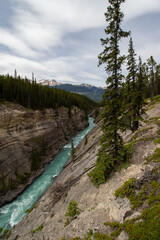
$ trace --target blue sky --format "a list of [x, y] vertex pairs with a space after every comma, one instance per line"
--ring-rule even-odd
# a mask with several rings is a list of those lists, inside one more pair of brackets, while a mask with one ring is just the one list
[[[103, 49], [99, 38], [104, 37], [104, 29], [106, 25], [104, 14], [108, 4], [108, 0], [14, 0], [0, 0], [0, 74], [4, 74], [9, 73], [13, 75], [15, 68], [21, 76], [31, 77], [33, 71], [37, 80], [46, 79], [54, 79], [60, 82], [65, 82], [75, 84], [87, 83], [98, 86], [105, 86], [106, 74], [104, 70], [104, 66], [98, 67], [98, 55]], [[131, 30], [135, 49], [137, 56], [142, 56], [143, 62], [152, 55], [159, 64], [160, 62], [160, 0], [127, 0], [122, 4], [122, 8], [125, 15], [123, 26], [123, 30]], [[121, 49], [122, 53], [127, 53], [129, 39], [121, 42]]]

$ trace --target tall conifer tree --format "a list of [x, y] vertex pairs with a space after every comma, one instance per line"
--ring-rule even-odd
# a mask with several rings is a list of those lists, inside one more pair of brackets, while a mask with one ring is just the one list
[[156, 95], [160, 94], [160, 65], [158, 65], [156, 66], [155, 79], [155, 95]]
[[[103, 114], [103, 120], [104, 118], [102, 129], [104, 134], [101, 139], [101, 147], [99, 151], [99, 155], [97, 161], [97, 167], [100, 167], [103, 173], [102, 182], [106, 180], [112, 170], [114, 165], [122, 160], [122, 156], [123, 142], [121, 137], [118, 131], [124, 128], [124, 122], [122, 118], [122, 96], [121, 98], [122, 90], [122, 81], [123, 77], [121, 67], [125, 59], [125, 56], [120, 55], [120, 50], [119, 43], [122, 38], [128, 37], [129, 33], [122, 30], [121, 25], [124, 15], [121, 11], [121, 3], [125, 3], [125, 0], [109, 0], [109, 5], [105, 14], [107, 25], [105, 32], [107, 36], [105, 39], [101, 39], [102, 45], [104, 46], [104, 50], [99, 56], [99, 65], [106, 64], [105, 70], [109, 76], [108, 77], [106, 82], [107, 88], [105, 91], [104, 98], [105, 106]], [[92, 181], [94, 177], [91, 176]]]
[[150, 74], [149, 72], [150, 84], [150, 91], [151, 101], [153, 101], [154, 92], [155, 84], [155, 71], [156, 63], [152, 55], [147, 61], [149, 68], [149, 70]]
[[126, 78], [126, 107], [127, 109], [125, 113], [127, 116], [128, 124], [130, 128], [133, 132], [136, 130], [137, 130], [136, 109], [136, 97], [137, 99], [136, 90], [136, 74], [137, 68], [135, 56], [136, 58], [136, 56], [133, 45], [133, 41], [130, 37], [129, 46], [127, 60], [127, 69], [129, 73], [128, 74]]
[[145, 112], [144, 108], [145, 102], [145, 83], [146, 71], [145, 67], [146, 67], [142, 62], [141, 56], [140, 58], [139, 56], [139, 60], [137, 68], [137, 73], [136, 90], [136, 103], [135, 107], [136, 117], [135, 123], [137, 124], [133, 127], [135, 127], [135, 130], [137, 130], [139, 126], [139, 120], [141, 120], [143, 119], [142, 116]]

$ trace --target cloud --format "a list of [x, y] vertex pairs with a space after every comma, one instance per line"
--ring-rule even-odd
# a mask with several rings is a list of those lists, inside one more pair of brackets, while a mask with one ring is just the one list
[[5, 30], [6, 29], [0, 28], [0, 34], [1, 32], [0, 40], [0, 44], [1, 44], [7, 47], [14, 52], [19, 54], [20, 55], [27, 57], [33, 57], [33, 58], [38, 54], [26, 45], [28, 44], [25, 44], [22, 40], [15, 36], [13, 32]]
[[122, 9], [124, 13], [126, 21], [127, 20], [132, 19], [137, 17], [140, 16], [145, 15], [149, 13], [158, 12], [160, 12], [160, 1], [158, 0], [126, 0], [127, 1], [123, 4], [122, 5]]
[[[104, 36], [104, 29], [106, 25], [104, 14], [107, 8], [107, 0], [96, 0], [46, 0], [10, 0], [11, 14], [7, 20], [11, 22], [7, 25], [0, 23], [0, 29], [1, 33], [0, 42], [1, 47], [0, 58], [0, 71], [4, 73], [11, 72], [13, 74], [15, 67], [20, 75], [30, 77], [33, 71], [37, 79], [47, 78], [67, 82], [84, 82], [97, 85], [105, 85], [106, 74], [104, 70], [104, 66], [97, 68], [98, 61], [97, 56], [103, 49], [99, 39]], [[122, 6], [125, 16], [125, 29], [133, 31], [133, 37], [137, 54], [141, 54], [142, 58], [147, 58], [151, 55], [158, 57], [160, 47], [158, 42], [160, 37], [157, 25], [154, 29], [155, 22], [160, 22], [155, 19], [153, 14], [160, 12], [160, 0], [127, 0]], [[127, 52], [128, 46], [128, 40], [122, 44], [122, 52]], [[150, 20], [146, 24], [146, 19]], [[148, 17], [150, 12], [150, 19]]]
[[106, 2], [105, 0], [101, 0], [98, 4], [96, 0], [92, 0], [92, 5], [90, 0], [75, 0], [77, 1], [69, 0], [60, 0], [55, 1], [51, 0], [33, 0], [35, 1], [29, 0], [22, 0], [17, 2], [21, 2], [21, 6], [22, 6], [22, 2], [28, 5], [32, 11], [36, 12], [38, 17], [38, 14], [44, 22], [53, 23], [63, 25], [63, 30], [67, 28], [67, 30], [74, 31], [78, 31], [89, 28], [94, 27], [99, 27], [103, 25], [104, 25], [104, 15], [103, 17], [104, 10], [106, 6]]
[[19, 74], [23, 77], [27, 76], [29, 78], [31, 76], [32, 72], [46, 72], [47, 70], [47, 68], [42, 64], [32, 60], [29, 60], [25, 58], [15, 56], [8, 54], [0, 53], [0, 70], [1, 68], [0, 74], [4, 74], [8, 73], [13, 74], [15, 69], [17, 69], [18, 73]]
[[90, 73], [88, 72], [80, 72], [78, 75], [84, 79], [87, 79], [85, 78], [92, 80], [102, 80], [102, 79], [99, 75]]

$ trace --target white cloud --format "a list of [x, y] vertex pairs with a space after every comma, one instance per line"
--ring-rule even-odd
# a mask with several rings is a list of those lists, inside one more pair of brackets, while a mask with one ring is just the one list
[[137, 55], [139, 56], [143, 56], [143, 61], [145, 61], [149, 58], [151, 57], [149, 56], [153, 56], [154, 58], [157, 62], [159, 65], [160, 61], [159, 59], [160, 53], [160, 42], [155, 43], [151, 42], [147, 44], [142, 45], [144, 46], [142, 47], [137, 49]]
[[158, 0], [126, 0], [126, 2], [122, 4], [122, 9], [124, 13], [125, 17], [125, 19], [129, 20], [130, 19], [140, 16], [150, 13], [155, 12], [160, 12], [160, 1]]
[[43, 64], [41, 64], [35, 61], [26, 59], [24, 58], [19, 57], [7, 54], [0, 53], [0, 70], [1, 68], [0, 74], [4, 74], [8, 73], [13, 74], [15, 69], [17, 69], [18, 74], [19, 74], [23, 77], [27, 76], [28, 78], [32, 78], [30, 77], [32, 73], [32, 72], [36, 72], [40, 71], [41, 72], [45, 72], [47, 71], [46, 67], [43, 66]]
[[[101, 50], [101, 44], [99, 39], [104, 36], [98, 36], [100, 32], [96, 31], [97, 28], [103, 30], [106, 24], [104, 14], [107, 8], [107, 0], [101, 0], [34, 0], [11, 0], [12, 5], [13, 15], [11, 18], [10, 27], [6, 28], [0, 24], [0, 29], [1, 35], [0, 40], [0, 44], [7, 47], [10, 51], [7, 50], [8, 54], [0, 53], [0, 72], [6, 73], [9, 72], [13, 73], [15, 68], [21, 75], [30, 77], [33, 71], [38, 79], [46, 78], [52, 79], [54, 78], [59, 81], [73, 82], [86, 82], [97, 85], [104, 85], [105, 78], [104, 67], [97, 69], [98, 60], [97, 57]], [[160, 12], [160, 0], [127, 0], [122, 6], [125, 16], [126, 24], [138, 17], [149, 13]], [[152, 43], [145, 41], [146, 36], [142, 29], [141, 33], [137, 31], [134, 37], [137, 54], [147, 58], [151, 55], [158, 57], [160, 47], [158, 42], [159, 34], [157, 34], [157, 38], [151, 39]], [[123, 47], [122, 51], [126, 51], [128, 47], [128, 41]], [[94, 30], [90, 35], [90, 29]]]
[[50, 23], [55, 23], [59, 25], [59, 24], [64, 26], [63, 30], [67, 28], [67, 30], [71, 30], [78, 31], [92, 27], [99, 27], [104, 25], [104, 18], [103, 14], [106, 6], [106, 1], [104, 0], [99, 1], [93, 0], [75, 0], [77, 1], [69, 0], [44, 0], [22, 0], [18, 2], [23, 2], [29, 5], [31, 10], [39, 14], [43, 20], [44, 21]]
[[2, 44], [6, 46], [11, 50], [14, 52], [19, 54], [20, 55], [28, 57], [34, 57], [38, 54], [26, 45], [28, 44], [25, 44], [22, 40], [15, 36], [13, 32], [5, 30], [6, 29], [0, 28], [0, 34], [1, 32], [0, 40], [0, 44]]
[[58, 82], [63, 83], [70, 83], [73, 84], [71, 83], [76, 84], [77, 82], [77, 80], [76, 80], [70, 76], [68, 75], [62, 75], [64, 74], [57, 76], [56, 79]]
[[102, 80], [101, 76], [99, 75], [87, 72], [80, 72], [78, 75], [84, 79], [86, 80], [86, 78], [92, 80]]

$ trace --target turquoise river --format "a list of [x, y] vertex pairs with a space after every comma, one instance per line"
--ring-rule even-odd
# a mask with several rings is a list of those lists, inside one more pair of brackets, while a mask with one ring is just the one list
[[[20, 195], [12, 202], [0, 208], [0, 228], [7, 229], [11, 229], [11, 228], [22, 220], [26, 214], [25, 211], [28, 209], [32, 208], [33, 206], [37, 201], [44, 193], [47, 190], [54, 180], [54, 176], [56, 176], [60, 173], [68, 159], [70, 155], [71, 149], [71, 145], [72, 144], [68, 143], [63, 148], [53, 159], [51, 163], [47, 165], [46, 166], [43, 173], [36, 179], [34, 181], [30, 186], [26, 188], [24, 192]], [[78, 134], [73, 139], [74, 146], [77, 146], [82, 140], [89, 131], [94, 127], [93, 118], [89, 117], [89, 126]]]

